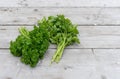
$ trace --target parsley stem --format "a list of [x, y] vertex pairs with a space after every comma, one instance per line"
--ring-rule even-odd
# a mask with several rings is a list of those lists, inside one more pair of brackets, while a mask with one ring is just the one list
[[58, 54], [61, 49], [62, 45], [60, 44], [64, 44], [62, 42], [60, 43], [59, 44], [55, 53], [53, 56], [52, 61], [51, 59], [51, 63], [54, 62]]
[[57, 51], [56, 50], [55, 54], [52, 59], [51, 63], [55, 61], [56, 62], [58, 63], [61, 57], [63, 52], [66, 45], [65, 43], [66, 41], [66, 37], [64, 37], [64, 40], [58, 44]]
[[57, 64], [60, 60], [62, 56], [65, 46], [65, 44], [61, 47], [61, 51], [60, 51], [58, 56], [57, 56], [55, 61]]

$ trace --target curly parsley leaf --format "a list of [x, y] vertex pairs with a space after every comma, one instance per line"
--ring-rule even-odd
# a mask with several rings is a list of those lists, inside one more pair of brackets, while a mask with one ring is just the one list
[[21, 61], [26, 64], [28, 64], [32, 67], [35, 67], [37, 64], [40, 58], [41, 59], [42, 59], [45, 53], [49, 46], [49, 37], [48, 33], [44, 28], [40, 28], [36, 26], [33, 27], [35, 28], [31, 31], [29, 31], [24, 28], [23, 27], [19, 29], [20, 33], [20, 34], [16, 39], [15, 41], [11, 41], [10, 45], [10, 49], [11, 53], [15, 56], [21, 57]]

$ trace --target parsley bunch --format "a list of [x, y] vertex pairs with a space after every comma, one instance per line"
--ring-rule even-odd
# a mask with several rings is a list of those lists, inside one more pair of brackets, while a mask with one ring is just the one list
[[60, 60], [62, 55], [65, 48], [66, 47], [74, 43], [80, 43], [78, 38], [77, 35], [78, 34], [79, 34], [78, 30], [77, 29], [77, 25], [72, 24], [72, 23], [69, 19], [64, 17], [64, 15], [59, 15], [55, 16], [49, 16], [48, 19], [44, 18], [43, 17], [42, 21], [39, 21], [38, 25], [42, 27], [44, 27], [48, 30], [50, 37], [49, 39], [50, 43], [55, 44], [57, 45], [57, 49], [51, 61], [51, 63], [53, 62], [57, 62], [57, 64]]
[[30, 31], [23, 27], [19, 29], [20, 33], [20, 34], [16, 39], [15, 41], [11, 41], [10, 44], [10, 50], [13, 55], [19, 57], [21, 57], [21, 62], [26, 63], [24, 64], [28, 64], [32, 67], [35, 67], [40, 59], [42, 59], [45, 53], [49, 46], [49, 43], [58, 45], [57, 46], [57, 49], [55, 53], [52, 58], [51, 63], [54, 62], [59, 62], [62, 56], [64, 49], [68, 46], [74, 43], [80, 43], [80, 42], [77, 36], [79, 33], [77, 29], [77, 25], [72, 24], [72, 23], [69, 19], [64, 17], [64, 15], [59, 15], [55, 16], [49, 16], [46, 20], [45, 16], [42, 20], [38, 21], [38, 24], [34, 26], [34, 29]]
[[20, 34], [15, 41], [11, 41], [10, 44], [10, 50], [13, 55], [19, 57], [21, 57], [21, 62], [26, 63], [24, 64], [28, 64], [32, 67], [35, 67], [37, 64], [40, 58], [41, 59], [42, 59], [45, 53], [49, 46], [49, 36], [47, 31], [43, 28], [42, 27], [40, 28], [36, 26], [33, 27], [35, 28], [31, 31], [29, 31], [24, 28], [23, 27], [19, 29], [20, 33]]

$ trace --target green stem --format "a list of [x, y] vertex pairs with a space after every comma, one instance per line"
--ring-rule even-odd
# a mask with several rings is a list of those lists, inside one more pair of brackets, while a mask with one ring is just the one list
[[51, 63], [55, 61], [55, 62], [59, 62], [60, 59], [62, 55], [64, 49], [66, 45], [65, 43], [66, 39], [66, 36], [63, 41], [59, 43], [57, 50], [55, 54], [52, 59]]
[[62, 56], [65, 46], [65, 44], [64, 44], [61, 49], [61, 51], [60, 51], [58, 56], [56, 57], [55, 61], [57, 64], [60, 60]]
[[29, 33], [25, 28], [26, 27], [21, 27], [20, 29], [19, 27], [19, 32], [24, 36], [29, 39], [31, 38], [28, 37]]
[[60, 49], [59, 52], [56, 57], [54, 61], [57, 62], [57, 60], [61, 52], [62, 48], [62, 45], [61, 48], [58, 49]]
[[52, 58], [51, 63], [54, 62], [58, 54], [61, 49], [63, 43], [62, 42], [58, 45], [57, 50]]

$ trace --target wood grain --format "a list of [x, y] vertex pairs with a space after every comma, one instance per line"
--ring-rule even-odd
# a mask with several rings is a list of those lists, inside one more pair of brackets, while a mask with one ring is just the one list
[[120, 1], [118, 0], [103, 0], [105, 1], [99, 0], [65, 0], [67, 1], [63, 0], [0, 0], [0, 7], [120, 7]]
[[64, 14], [67, 17], [71, 19], [71, 20], [74, 24], [78, 24], [82, 26], [82, 25], [86, 26], [84, 25], [92, 25], [96, 26], [99, 25], [97, 26], [103, 25], [101, 26], [106, 25], [110, 26], [113, 25], [117, 26], [120, 25], [120, 15], [119, 17], [120, 12], [119, 8], [106, 8], [102, 7], [104, 8], [0, 8], [0, 14], [1, 12], [0, 19], [0, 25], [31, 25], [36, 24], [38, 20], [42, 19], [43, 16], [47, 16], [46, 17], [50, 15]]
[[[0, 74], [0, 78], [5, 79], [9, 78], [16, 79], [27, 79], [25, 78], [34, 79], [40, 79], [38, 78], [47, 79], [51, 78], [54, 79], [71, 79], [75, 78], [77, 79], [81, 78], [86, 79], [101, 79], [105, 78], [114, 79], [119, 79], [120, 75], [119, 76], [120, 71], [120, 67], [119, 69], [120, 64], [119, 59], [120, 53], [120, 49], [92, 49], [94, 50], [88, 49], [66, 49], [64, 52], [64, 54], [59, 64], [52, 63], [54, 64], [50, 65], [49, 66], [50, 60], [52, 56], [55, 51], [54, 49], [49, 49], [46, 54], [44, 59], [41, 61], [39, 63], [36, 68], [33, 68], [33, 69], [28, 66], [25, 65], [20, 62], [19, 58], [15, 57], [12, 56], [9, 52], [9, 50], [0, 50], [0, 69], [2, 72], [2, 74]], [[12, 69], [12, 73], [11, 71]]]
[[[120, 79], [120, 0], [67, 0], [0, 0], [0, 79]], [[55, 51], [56, 46], [52, 44], [46, 53], [45, 58], [39, 62], [36, 68], [29, 68], [31, 67], [25, 65], [20, 62], [20, 58], [12, 56], [8, 48], [9, 48], [9, 42], [14, 39], [19, 35], [18, 28], [25, 25], [30, 31], [33, 27], [32, 26], [37, 23], [38, 20], [42, 19], [43, 16], [56, 15], [58, 14], [63, 14], [67, 17], [70, 18], [73, 23], [79, 25], [78, 27], [80, 34], [78, 35], [80, 40], [81, 40], [81, 44], [75, 44], [66, 48], [59, 64], [54, 63], [50, 66], [50, 61]]]

